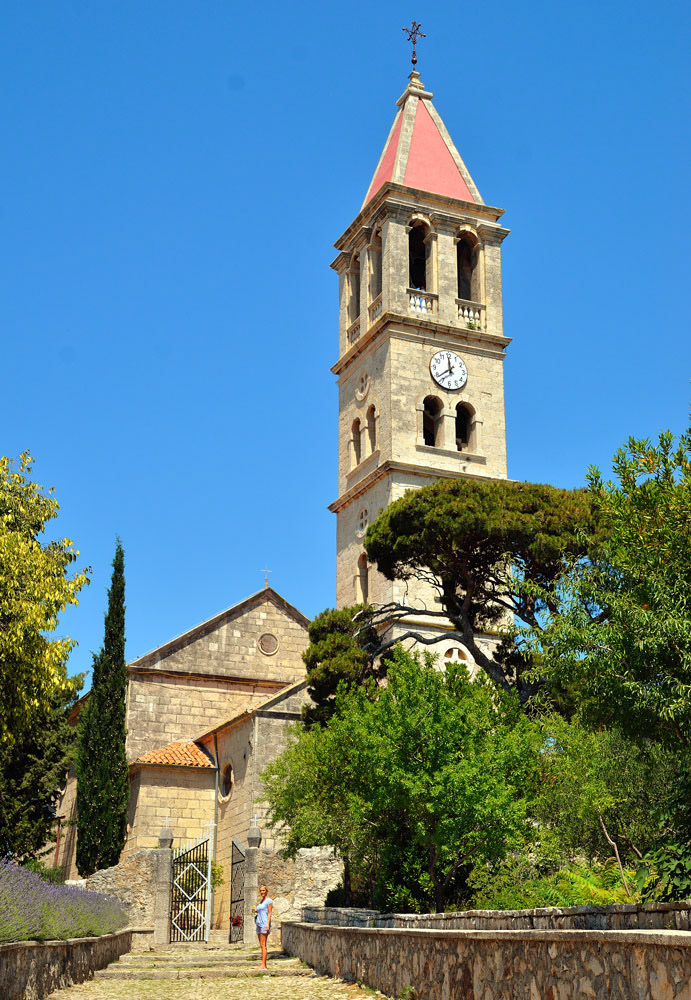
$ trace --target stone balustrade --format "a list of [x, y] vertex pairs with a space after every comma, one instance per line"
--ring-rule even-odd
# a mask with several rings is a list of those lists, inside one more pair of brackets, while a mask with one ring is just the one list
[[485, 305], [468, 300], [456, 299], [459, 324], [471, 329], [485, 329]]
[[350, 326], [347, 331], [347, 340], [348, 346], [351, 346], [359, 339], [361, 330], [360, 318], [358, 317]]
[[409, 311], [429, 316], [436, 315], [437, 309], [437, 295], [419, 290], [408, 289]]
[[380, 293], [372, 302], [369, 307], [369, 322], [371, 326], [379, 317], [382, 313], [382, 309], [383, 305], [382, 300], [382, 294]]

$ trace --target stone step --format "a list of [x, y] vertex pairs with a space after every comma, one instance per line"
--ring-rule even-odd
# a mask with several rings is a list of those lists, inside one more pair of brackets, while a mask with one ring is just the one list
[[[121, 957], [114, 965], [120, 968], [124, 967], [132, 969], [179, 967], [183, 968], [198, 967], [214, 967], [220, 965], [241, 967], [257, 965], [259, 961], [259, 954], [245, 957], [227, 956], [192, 956], [185, 958], [146, 956]], [[297, 959], [281, 955], [273, 956], [269, 955], [269, 960], [278, 963], [281, 967], [293, 964], [299, 964]]]
[[134, 981], [192, 979], [242, 979], [266, 976], [271, 977], [293, 977], [308, 978], [316, 975], [311, 968], [296, 966], [285, 968], [274, 965], [265, 970], [253, 968], [240, 969], [235, 966], [219, 966], [201, 969], [193, 968], [164, 968], [151, 970], [121, 967], [114, 964], [106, 968], [95, 972], [94, 978], [100, 980], [129, 980]]
[[[234, 949], [169, 948], [138, 952], [129, 952], [122, 956], [120, 960], [145, 961], [153, 958], [172, 961], [177, 960], [184, 960], [188, 958], [224, 958], [230, 960], [249, 960], [260, 955], [260, 948], [238, 950]], [[268, 956], [276, 958], [287, 957], [287, 953], [278, 948], [268, 950]]]

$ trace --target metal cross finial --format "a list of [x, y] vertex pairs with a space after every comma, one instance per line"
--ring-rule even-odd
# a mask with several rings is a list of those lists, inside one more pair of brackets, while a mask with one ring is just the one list
[[272, 570], [268, 569], [268, 566], [261, 571], [265, 574], [265, 589], [268, 589], [269, 585], [268, 580], [268, 573], [272, 572]]
[[416, 49], [416, 45], [418, 38], [427, 36], [421, 32], [421, 23], [417, 22], [413, 20], [410, 28], [403, 27], [403, 31], [407, 33], [408, 37], [408, 40], [412, 42], [412, 61], [413, 68], [414, 70], [417, 62]]

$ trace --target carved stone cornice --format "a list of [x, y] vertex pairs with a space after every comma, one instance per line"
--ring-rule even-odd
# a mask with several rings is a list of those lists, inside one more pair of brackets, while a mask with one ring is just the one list
[[397, 461], [388, 460], [359, 482], [351, 487], [328, 506], [328, 510], [335, 513], [339, 512], [356, 500], [382, 478], [397, 472], [416, 476], [433, 481], [441, 479], [454, 479], [489, 480], [496, 479], [496, 476], [483, 475], [475, 471], [471, 473], [454, 470], [435, 469], [425, 466]]
[[497, 225], [489, 225], [480, 223], [477, 227], [478, 234], [482, 239], [485, 244], [499, 246], [510, 232], [510, 230]]
[[383, 212], [409, 214], [412, 209], [443, 214], [456, 218], [462, 214], [481, 222], [494, 223], [504, 214], [504, 210], [479, 203], [469, 202], [420, 190], [390, 181], [383, 185], [370, 201], [362, 209], [351, 224], [334, 244], [339, 251], [349, 244], [354, 234], [364, 225], [379, 224], [379, 212]]
[[436, 334], [441, 341], [448, 340], [454, 344], [478, 353], [503, 359], [505, 349], [511, 342], [512, 338], [492, 334], [482, 330], [472, 330], [441, 323], [437, 320], [426, 320], [418, 316], [415, 317], [388, 312], [381, 315], [377, 320], [341, 357], [330, 369], [334, 374], [339, 375], [361, 354], [383, 335], [404, 337], [410, 339], [433, 339]]
[[346, 272], [350, 264], [351, 257], [349, 253], [342, 252], [331, 262], [330, 267], [340, 274]]

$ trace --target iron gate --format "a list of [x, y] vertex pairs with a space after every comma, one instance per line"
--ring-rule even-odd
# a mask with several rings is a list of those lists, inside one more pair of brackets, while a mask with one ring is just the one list
[[230, 920], [230, 943], [242, 942], [244, 935], [244, 887], [245, 865], [245, 854], [240, 848], [233, 837], [232, 848], [231, 897]]
[[191, 941], [208, 941], [209, 919], [211, 862], [208, 838], [200, 839], [182, 846], [173, 852], [173, 874], [171, 894], [170, 925], [170, 942]]

